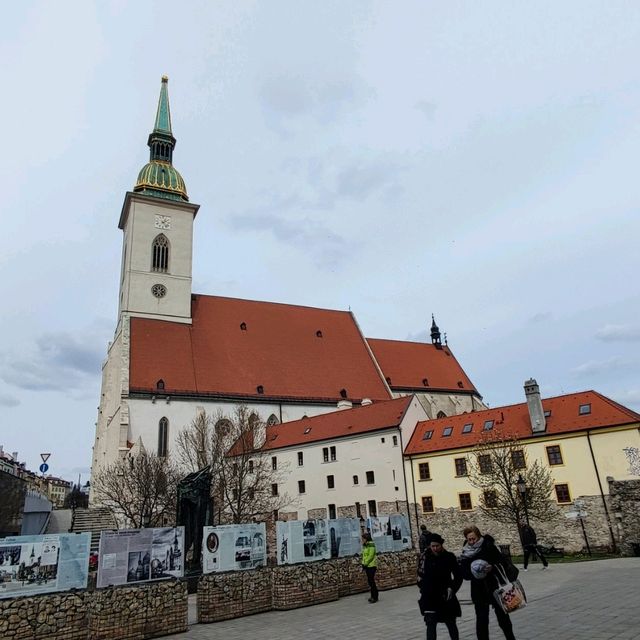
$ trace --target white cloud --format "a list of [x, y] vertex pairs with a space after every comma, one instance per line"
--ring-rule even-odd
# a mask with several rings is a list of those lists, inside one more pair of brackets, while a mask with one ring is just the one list
[[606, 325], [598, 330], [596, 333], [596, 338], [606, 342], [636, 342], [640, 341], [640, 325], [632, 325]]

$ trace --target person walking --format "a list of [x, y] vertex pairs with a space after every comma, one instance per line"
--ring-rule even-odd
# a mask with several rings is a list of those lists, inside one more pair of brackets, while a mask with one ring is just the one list
[[427, 528], [424, 524], [420, 526], [421, 531], [419, 539], [419, 549], [420, 553], [425, 552], [429, 548], [430, 542], [431, 533], [430, 533]]
[[537, 543], [537, 536], [535, 530], [527, 522], [521, 522], [520, 527], [521, 538], [524, 551], [524, 571], [527, 571], [528, 564], [530, 556], [537, 557], [539, 558], [543, 565], [543, 570], [548, 568], [548, 562], [544, 556], [541, 549]]
[[495, 600], [493, 594], [500, 584], [497, 574], [497, 568], [502, 569], [509, 580], [516, 580], [518, 573], [517, 568], [505, 557], [501, 553], [490, 535], [482, 535], [476, 526], [471, 526], [464, 529], [465, 541], [460, 559], [462, 573], [464, 578], [471, 581], [471, 598], [474, 605], [476, 616], [476, 632], [477, 640], [489, 640], [489, 609], [493, 607], [497, 620], [506, 640], [516, 640], [509, 615], [502, 610]]
[[426, 625], [426, 640], [437, 640], [437, 626], [440, 622], [446, 624], [451, 640], [459, 640], [459, 634], [455, 618], [461, 617], [461, 608], [456, 595], [463, 581], [462, 574], [456, 558], [454, 554], [445, 550], [443, 546], [444, 540], [440, 535], [433, 533], [430, 537], [429, 548], [425, 550], [422, 566], [419, 572], [419, 581], [420, 595], [419, 606]]
[[375, 580], [375, 575], [377, 568], [377, 562], [376, 547], [372, 540], [371, 533], [365, 532], [362, 537], [363, 542], [362, 549], [362, 555], [361, 560], [362, 566], [366, 574], [368, 583], [370, 590], [370, 597], [368, 600], [369, 603], [376, 603], [378, 600], [378, 589]]

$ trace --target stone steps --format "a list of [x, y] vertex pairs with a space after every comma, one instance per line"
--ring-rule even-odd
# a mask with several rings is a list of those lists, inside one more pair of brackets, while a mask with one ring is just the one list
[[118, 528], [112, 513], [107, 508], [90, 508], [86, 509], [76, 509], [74, 512], [71, 531], [75, 533], [84, 532], [91, 532], [91, 552], [97, 552], [99, 545], [100, 535], [103, 530], [113, 530]]

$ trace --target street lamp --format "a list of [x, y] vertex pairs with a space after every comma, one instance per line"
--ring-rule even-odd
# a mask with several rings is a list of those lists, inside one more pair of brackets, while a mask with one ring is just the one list
[[526, 497], [527, 489], [527, 485], [525, 480], [520, 473], [516, 482], [516, 486], [521, 498], [523, 504], [526, 522], [529, 527], [529, 518], [527, 504], [527, 495]]

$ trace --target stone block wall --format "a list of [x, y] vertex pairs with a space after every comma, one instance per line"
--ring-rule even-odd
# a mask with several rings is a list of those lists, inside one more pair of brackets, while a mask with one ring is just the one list
[[135, 586], [121, 586], [111, 587], [93, 592], [88, 604], [89, 616], [89, 640], [141, 640], [186, 631], [188, 623], [188, 610], [187, 583], [176, 580], [170, 580]]
[[197, 595], [198, 621], [202, 623], [214, 622], [239, 617], [272, 609], [272, 588], [273, 570], [267, 567], [249, 571], [215, 573], [203, 575], [199, 581]]
[[136, 586], [113, 587], [92, 592], [86, 591], [59, 593], [0, 600], [0, 638], [10, 640], [142, 640], [186, 631], [188, 606], [186, 582], [172, 580]]
[[43, 595], [0, 600], [0, 638], [10, 640], [87, 640], [87, 617], [86, 592], [71, 592], [59, 594]]
[[608, 478], [611, 501], [611, 514], [616, 523], [620, 549], [623, 555], [634, 555], [633, 543], [640, 544], [640, 480], [616, 481], [612, 478]]
[[[445, 540], [445, 547], [458, 555], [464, 541], [463, 530], [466, 526], [473, 525], [477, 526], [481, 532], [491, 534], [498, 544], [509, 544], [513, 554], [522, 553], [517, 526], [497, 522], [477, 508], [472, 511], [461, 511], [456, 508], [436, 509], [435, 513], [424, 514], [420, 505], [412, 503], [409, 509], [414, 543], [416, 547], [421, 524], [425, 524], [430, 531], [439, 533]], [[532, 519], [531, 524], [536, 531], [539, 544], [561, 546], [568, 552], [580, 552], [585, 546], [585, 541], [580, 522], [574, 519], [569, 519], [564, 515], [574, 508], [570, 505], [564, 506], [556, 505], [554, 518], [546, 522], [539, 522]], [[588, 540], [592, 549], [603, 549], [611, 547], [611, 535], [601, 495], [579, 496], [588, 515], [583, 520]], [[606, 495], [609, 510], [611, 513], [610, 498]]]
[[[202, 576], [198, 584], [198, 621], [202, 623], [219, 621], [269, 610], [288, 610], [335, 600], [344, 596], [368, 591], [366, 575], [361, 567], [359, 556], [314, 562], [261, 568], [257, 570], [209, 574]], [[414, 585], [416, 580], [417, 554], [413, 551], [379, 554], [378, 559], [378, 570], [376, 580], [381, 590]]]

